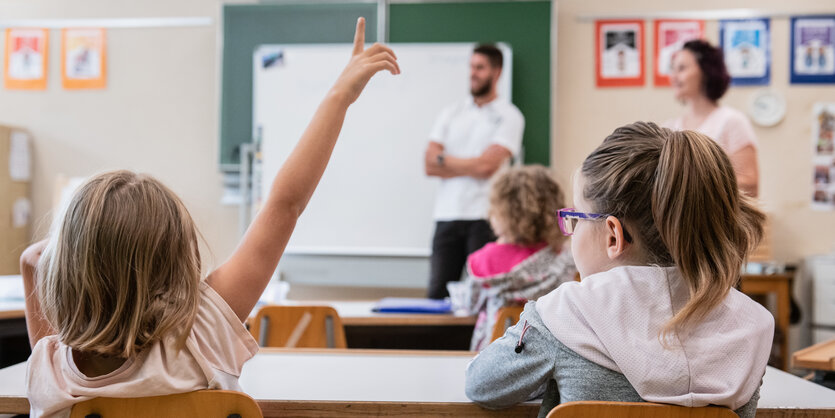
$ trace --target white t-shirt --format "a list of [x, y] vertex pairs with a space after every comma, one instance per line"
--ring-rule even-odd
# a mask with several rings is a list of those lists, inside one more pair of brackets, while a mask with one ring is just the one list
[[[482, 106], [477, 106], [471, 96], [465, 100], [449, 106], [441, 112], [429, 136], [430, 140], [444, 145], [444, 154], [460, 158], [474, 158], [480, 156], [489, 146], [496, 144], [506, 148], [515, 158], [519, 158], [525, 121], [521, 112], [512, 103], [496, 99]], [[435, 221], [468, 220], [485, 219], [487, 214], [489, 186], [488, 180], [464, 176], [446, 179], [442, 179], [436, 197], [434, 215]]]
[[141, 397], [165, 395], [207, 389], [220, 389], [241, 391], [238, 380], [243, 364], [258, 352], [258, 345], [226, 302], [206, 282], [201, 282], [198, 312], [184, 348], [178, 352], [175, 348], [175, 338], [166, 338], [157, 342], [134, 358], [127, 361], [116, 370], [105, 375], [90, 378], [77, 369], [72, 357], [72, 350], [53, 336], [43, 338], [36, 345], [28, 361], [26, 384], [31, 417], [69, 417], [73, 404], [97, 397]]

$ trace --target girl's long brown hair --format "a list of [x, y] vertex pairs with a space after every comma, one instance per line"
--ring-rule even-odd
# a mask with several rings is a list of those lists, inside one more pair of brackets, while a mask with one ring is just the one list
[[198, 289], [201, 271], [196, 228], [185, 206], [173, 192], [153, 178], [127, 171], [117, 171], [101, 174], [90, 179], [78, 189], [65, 210], [64, 216], [53, 224], [49, 242], [40, 260], [38, 292], [43, 313], [63, 343], [78, 351], [128, 358], [162, 338], [173, 337], [183, 346], [198, 309]]
[[742, 263], [761, 239], [765, 217], [739, 189], [730, 160], [717, 143], [706, 136], [693, 131], [672, 131], [644, 121], [617, 128], [584, 162], [581, 171], [586, 181], [583, 194], [597, 212], [613, 215], [621, 219], [625, 228], [644, 248], [650, 264], [678, 267], [690, 290], [690, 301], [663, 327], [662, 336], [678, 331], [702, 318], [721, 302], [731, 288], [738, 282]]

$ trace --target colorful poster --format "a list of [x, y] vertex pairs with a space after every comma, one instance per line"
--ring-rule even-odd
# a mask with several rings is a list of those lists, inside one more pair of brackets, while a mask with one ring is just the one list
[[688, 41], [695, 39], [699, 39], [704, 37], [704, 21], [696, 20], [656, 20], [654, 23], [655, 43], [654, 52], [654, 85], [659, 86], [670, 86], [669, 76], [673, 55]]
[[813, 185], [812, 208], [818, 210], [835, 210], [835, 103], [816, 103], [813, 112]]
[[48, 37], [48, 29], [15, 29], [11, 28], [6, 30], [6, 40], [4, 74], [5, 87], [9, 89], [42, 90], [46, 88], [47, 79]]
[[795, 17], [791, 19], [791, 30], [790, 77], [791, 83], [835, 83], [835, 16], [812, 16], [808, 17]]
[[753, 19], [749, 20], [720, 20], [720, 46], [724, 53], [725, 64], [732, 78], [731, 85], [767, 85], [770, 81], [770, 69], [771, 65], [769, 19]]
[[100, 89], [106, 87], [106, 38], [104, 29], [62, 29], [62, 84], [65, 89]]
[[595, 26], [596, 52], [596, 87], [629, 86], [644, 86], [644, 29], [643, 21], [637, 20], [620, 20], [618, 21], [597, 21]]

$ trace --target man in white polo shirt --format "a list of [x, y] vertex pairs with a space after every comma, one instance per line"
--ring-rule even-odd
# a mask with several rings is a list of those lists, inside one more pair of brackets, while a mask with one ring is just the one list
[[501, 51], [493, 45], [479, 45], [474, 50], [471, 60], [471, 97], [447, 107], [440, 114], [432, 130], [425, 156], [425, 170], [427, 175], [442, 178], [433, 211], [436, 223], [431, 260], [431, 270], [428, 297], [438, 299], [448, 296], [446, 282], [460, 280], [467, 256], [495, 238], [487, 219], [489, 184], [488, 179], [513, 157], [519, 158], [525, 117], [509, 100], [498, 99], [496, 88], [502, 69], [503, 59]]

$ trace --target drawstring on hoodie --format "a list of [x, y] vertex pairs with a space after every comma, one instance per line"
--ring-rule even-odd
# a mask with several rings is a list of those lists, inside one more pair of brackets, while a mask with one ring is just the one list
[[530, 326], [526, 320], [523, 326], [523, 329], [516, 346], [514, 351], [517, 353], [521, 353], [524, 348], [525, 344], [523, 341], [523, 338], [526, 332], [530, 327]]

